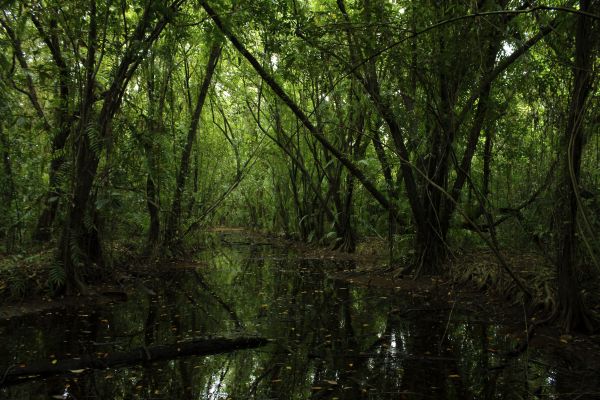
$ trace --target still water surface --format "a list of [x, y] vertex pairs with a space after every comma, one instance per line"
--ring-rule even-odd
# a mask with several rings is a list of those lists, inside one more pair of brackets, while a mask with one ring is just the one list
[[560, 398], [576, 398], [580, 387], [577, 380], [554, 369], [550, 356], [532, 352], [508, 359], [500, 355], [516, 345], [502, 327], [491, 321], [481, 322], [455, 311], [448, 323], [450, 309], [424, 311], [422, 300], [379, 289], [360, 287], [328, 278], [324, 270], [333, 267], [326, 262], [307, 261], [283, 248], [238, 245], [226, 247], [212, 246], [196, 256], [203, 266], [176, 266], [164, 278], [145, 282], [157, 295], [141, 290], [126, 301], [100, 306], [95, 309], [68, 309], [0, 322], [0, 366], [42, 359], [68, 358], [87, 353], [124, 351], [146, 345], [172, 343], [182, 339], [203, 336], [259, 335], [275, 340], [265, 347], [215, 356], [191, 357], [156, 363], [44, 379], [0, 389], [0, 398], [5, 399], [371, 399], [468, 399], [555, 398], [557, 393], [564, 393]]

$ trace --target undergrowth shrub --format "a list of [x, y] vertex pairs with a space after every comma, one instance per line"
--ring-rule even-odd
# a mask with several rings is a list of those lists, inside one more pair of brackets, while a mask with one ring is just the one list
[[[491, 251], [480, 250], [466, 257], [462, 257], [452, 265], [451, 271], [454, 279], [460, 282], [470, 282], [476, 285], [479, 290], [491, 292], [502, 296], [514, 304], [521, 304], [525, 299], [525, 295], [508, 273], [502, 267]], [[556, 295], [556, 270], [543, 256], [533, 253], [505, 255], [508, 264], [513, 271], [531, 292], [533, 296], [530, 307], [550, 311], [554, 310]]]
[[22, 299], [30, 295], [41, 293], [50, 294], [55, 293], [64, 285], [65, 279], [65, 275], [64, 270], [61, 265], [56, 263], [52, 251], [45, 250], [31, 255], [17, 254], [6, 256], [0, 260], [0, 296], [5, 299]]

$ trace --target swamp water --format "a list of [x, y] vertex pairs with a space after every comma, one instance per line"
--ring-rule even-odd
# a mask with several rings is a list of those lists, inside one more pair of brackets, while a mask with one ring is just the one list
[[168, 344], [195, 337], [254, 335], [273, 339], [267, 346], [210, 356], [194, 356], [132, 366], [74, 373], [69, 376], [52, 377], [0, 388], [0, 399], [342, 399], [441, 399], [588, 398], [576, 377], [553, 368], [552, 357], [531, 351], [515, 359], [501, 356], [515, 346], [514, 340], [492, 321], [483, 322], [449, 309], [424, 310], [423, 300], [376, 288], [367, 288], [328, 278], [324, 270], [338, 268], [332, 261], [306, 261], [284, 249], [267, 246], [213, 246], [197, 255], [200, 266], [173, 265], [163, 279], [144, 282], [156, 294], [141, 290], [124, 302], [111, 303], [94, 308], [68, 309], [0, 321], [0, 367], [42, 359], [71, 358], [83, 354], [122, 352], [145, 345]]

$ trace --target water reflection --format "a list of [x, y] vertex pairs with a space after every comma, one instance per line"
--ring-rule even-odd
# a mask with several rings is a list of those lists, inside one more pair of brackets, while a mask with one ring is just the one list
[[0, 354], [0, 365], [73, 356], [84, 353], [105, 353], [206, 335], [256, 334], [274, 339], [273, 344], [263, 348], [215, 356], [195, 357], [35, 381], [0, 390], [0, 397], [10, 399], [85, 398], [108, 399], [392, 399], [465, 399], [526, 398], [535, 393], [552, 397], [561, 382], [561, 390], [575, 392], [545, 363], [536, 361], [535, 355], [508, 360], [498, 355], [514, 344], [497, 325], [469, 320], [467, 315], [454, 315], [448, 323], [449, 310], [423, 311], [419, 301], [383, 291], [356, 287], [344, 282], [328, 279], [322, 271], [327, 262], [304, 261], [284, 250], [261, 246], [240, 246], [236, 248], [212, 248], [197, 255], [202, 267], [174, 265], [158, 280], [143, 283], [152, 290], [141, 291], [126, 302], [102, 306], [95, 310], [67, 310], [26, 318], [16, 318], [0, 323], [0, 334], [3, 350]]

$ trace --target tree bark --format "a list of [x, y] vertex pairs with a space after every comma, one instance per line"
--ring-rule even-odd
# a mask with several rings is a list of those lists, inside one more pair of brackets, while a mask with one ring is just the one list
[[[562, 147], [561, 152], [563, 156], [558, 194], [558, 219], [557, 266], [558, 285], [557, 317], [565, 331], [586, 330], [592, 330], [593, 326], [589, 312], [584, 305], [581, 293], [581, 286], [577, 277], [577, 239], [576, 234], [578, 210], [579, 183], [584, 134], [583, 123], [585, 117], [586, 101], [592, 86], [592, 71], [594, 60], [594, 40], [595, 36], [592, 31], [592, 20], [584, 15], [578, 15], [577, 20], [575, 39], [575, 63], [573, 67], [573, 74], [574, 78], [567, 123], [562, 140]], [[590, 11], [591, 0], [580, 0], [580, 10], [584, 12]]]

